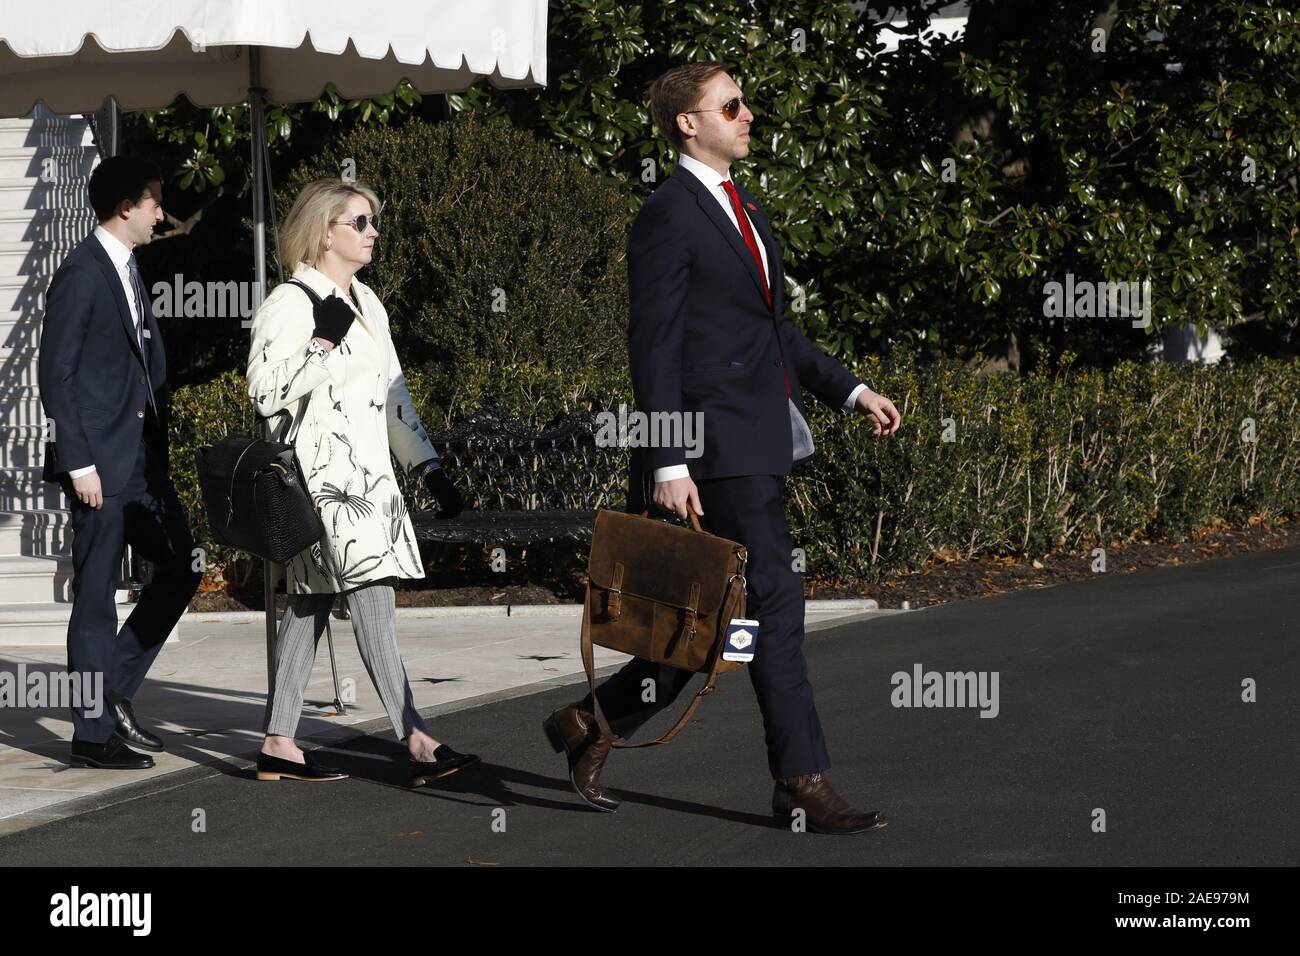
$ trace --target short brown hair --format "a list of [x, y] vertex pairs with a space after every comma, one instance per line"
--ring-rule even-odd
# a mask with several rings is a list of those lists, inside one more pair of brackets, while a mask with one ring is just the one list
[[676, 122], [677, 116], [696, 107], [703, 93], [703, 86], [718, 73], [725, 71], [725, 65], [717, 61], [706, 61], [684, 65], [670, 69], [653, 81], [648, 90], [653, 120], [660, 132], [676, 150], [682, 150], [682, 138]]

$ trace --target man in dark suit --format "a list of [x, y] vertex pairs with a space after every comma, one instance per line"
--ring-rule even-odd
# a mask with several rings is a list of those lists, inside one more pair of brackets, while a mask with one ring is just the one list
[[[876, 436], [894, 434], [902, 421], [895, 407], [808, 340], [785, 313], [783, 255], [759, 202], [730, 179], [730, 165], [748, 154], [751, 114], [746, 98], [720, 63], [681, 66], [662, 75], [649, 89], [655, 123], [679, 151], [678, 169], [654, 191], [637, 217], [629, 239], [630, 296], [629, 357], [637, 410], [646, 413], [698, 414], [703, 426], [702, 454], [689, 456], [684, 447], [652, 447], [634, 452], [630, 510], [643, 511], [645, 498], [685, 519], [689, 505], [706, 530], [748, 547], [747, 616], [759, 621], [755, 659], [747, 666], [763, 716], [770, 771], [774, 779], [773, 814], [786, 822], [802, 809], [808, 828], [827, 833], [858, 833], [884, 825], [883, 813], [857, 811], [831, 788], [824, 773], [831, 766], [804, 660], [804, 594], [784, 509], [784, 475], [814, 451], [803, 399], [804, 387], [830, 408], [859, 411], [873, 422]], [[680, 693], [692, 674], [635, 658], [598, 688], [599, 701], [613, 732], [624, 739]], [[547, 732], [567, 754], [574, 789], [592, 806], [612, 812], [620, 803], [598, 780], [611, 744], [600, 735], [589, 697], [548, 717]], [[642, 477], [654, 492], [640, 488]]]
[[[113, 157], [102, 162], [92, 174], [87, 190], [99, 225], [62, 262], [48, 289], [39, 350], [39, 388], [48, 426], [43, 479], [60, 485], [68, 499], [72, 522], [73, 604], [68, 633], [68, 667], [71, 672], [101, 676], [107, 699], [92, 707], [74, 707], [71, 764], [108, 769], [148, 769], [154, 759], [131, 748], [162, 752], [163, 742], [137, 722], [131, 702], [159, 650], [196, 591], [201, 577], [188, 522], [168, 474], [168, 393], [164, 348], [133, 250], [151, 240], [154, 225], [163, 219], [160, 173], [151, 164], [129, 157]], [[156, 566], [154, 575], [119, 632], [113, 594], [127, 543]]]

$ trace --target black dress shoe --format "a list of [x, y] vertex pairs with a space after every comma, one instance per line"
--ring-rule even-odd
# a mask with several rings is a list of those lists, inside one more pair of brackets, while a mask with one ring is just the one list
[[155, 764], [152, 757], [132, 751], [115, 736], [103, 744], [73, 740], [71, 744], [70, 765], [76, 767], [122, 770], [140, 770], [152, 768]]
[[140, 726], [134, 714], [131, 701], [126, 698], [120, 698], [111, 705], [116, 719], [115, 735], [126, 745], [153, 752], [164, 752], [164, 747], [162, 740]]
[[268, 755], [264, 753], [259, 753], [256, 765], [256, 779], [263, 781], [276, 781], [284, 779], [312, 782], [320, 782], [347, 779], [348, 775], [337, 770], [317, 763], [310, 753], [304, 753], [304, 764]]
[[479, 761], [478, 755], [458, 753], [445, 744], [441, 744], [435, 749], [433, 762], [410, 760], [411, 786], [416, 787], [422, 786], [433, 780], [445, 777], [463, 768]]

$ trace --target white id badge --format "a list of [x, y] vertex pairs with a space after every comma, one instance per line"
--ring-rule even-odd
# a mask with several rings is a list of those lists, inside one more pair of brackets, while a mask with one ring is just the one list
[[759, 621], [750, 619], [731, 619], [728, 628], [722, 659], [727, 661], [742, 662], [752, 661], [754, 657]]

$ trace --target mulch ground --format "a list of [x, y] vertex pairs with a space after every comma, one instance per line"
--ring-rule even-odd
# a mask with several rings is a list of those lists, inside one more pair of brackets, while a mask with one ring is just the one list
[[[940, 551], [925, 568], [876, 583], [808, 575], [804, 592], [808, 598], [873, 598], [881, 608], [920, 607], [988, 596], [1026, 587], [1040, 587], [1093, 576], [1091, 549], [1085, 552], [966, 559], [952, 551]], [[1182, 564], [1245, 552], [1300, 546], [1300, 521], [1272, 525], [1222, 526], [1203, 529], [1180, 543], [1140, 540], [1106, 547], [1106, 573], [1111, 574]], [[576, 603], [581, 600], [583, 580], [578, 576], [565, 587], [546, 587], [528, 581], [521, 575], [502, 576], [463, 571], [436, 571], [420, 582], [406, 582], [395, 596], [400, 607]], [[260, 576], [241, 587], [236, 585], [197, 594], [189, 606], [192, 611], [262, 610]], [[283, 607], [283, 593], [276, 600]]]
[[[810, 598], [874, 597], [881, 608], [899, 608], [905, 600], [914, 608], [994, 595], [1021, 588], [1041, 587], [1094, 576], [1090, 549], [1076, 553], [1063, 553], [1032, 557], [984, 557], [968, 560], [953, 552], [939, 552], [926, 569], [902, 574], [876, 584], [810, 580], [805, 595]], [[1112, 574], [1184, 564], [1246, 552], [1300, 546], [1300, 520], [1267, 527], [1257, 524], [1240, 527], [1224, 525], [1195, 532], [1189, 539], [1178, 543], [1142, 540], [1105, 547], [1105, 573]]]

